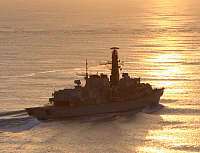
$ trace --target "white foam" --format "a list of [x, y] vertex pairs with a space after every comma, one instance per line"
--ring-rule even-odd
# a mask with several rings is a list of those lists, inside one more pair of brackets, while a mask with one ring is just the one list
[[26, 130], [28, 130], [39, 124], [40, 122], [36, 119], [29, 116], [28, 115], [28, 114], [24, 112], [18, 113], [16, 112], [18, 111], [12, 111], [17, 113], [10, 113], [8, 111], [7, 115], [4, 115], [0, 117], [0, 131], [16, 132], [20, 132]]

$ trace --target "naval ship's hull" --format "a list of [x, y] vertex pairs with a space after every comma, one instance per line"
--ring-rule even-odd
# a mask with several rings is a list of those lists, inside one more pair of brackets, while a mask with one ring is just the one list
[[153, 107], [158, 105], [164, 89], [158, 89], [151, 94], [151, 95], [140, 98], [133, 101], [115, 102], [106, 103], [102, 104], [94, 105], [81, 106], [77, 107], [68, 107], [62, 106], [58, 107], [51, 105], [53, 106], [49, 106], [30, 108], [26, 108], [26, 110], [30, 116], [32, 116], [38, 118], [39, 120], [54, 119], [71, 118], [85, 116], [89, 116], [101, 114], [116, 113], [132, 111], [139, 111], [146, 107]]

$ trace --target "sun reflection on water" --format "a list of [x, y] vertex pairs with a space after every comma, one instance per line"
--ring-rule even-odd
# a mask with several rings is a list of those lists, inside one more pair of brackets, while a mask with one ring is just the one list
[[[166, 98], [169, 94], [170, 96], [170, 90], [167, 89], [169, 89], [176, 88], [177, 84], [177, 80], [181, 79], [182, 76], [183, 78], [183, 72], [186, 71], [179, 63], [182, 61], [182, 57], [180, 54], [176, 53], [163, 53], [159, 52], [161, 53], [155, 54], [149, 58], [146, 59], [146, 62], [150, 63], [152, 67], [154, 67], [155, 68], [148, 72], [146, 72], [154, 78], [156, 78], [151, 82], [157, 86], [165, 87], [166, 88], [165, 92], [165, 96]], [[182, 87], [181, 91], [178, 92], [184, 92], [184, 89]], [[156, 80], [158, 81], [155, 81]]]
[[152, 59], [150, 59], [150, 61], [158, 63], [175, 63], [180, 61], [182, 57], [181, 56], [180, 54], [174, 53], [163, 53], [165, 54], [160, 54], [155, 57]]
[[[152, 78], [151, 83], [156, 86], [161, 87], [165, 87], [165, 92], [163, 97], [166, 98], [171, 98], [171, 94], [175, 95], [176, 94], [171, 92], [173, 91], [174, 92], [178, 91], [178, 94], [182, 93], [186, 93], [185, 89], [183, 88], [182, 88], [178, 90], [173, 90], [178, 88], [176, 87], [182, 85], [182, 87], [186, 85], [188, 83], [184, 81], [186, 78], [185, 73], [189, 71], [186, 66], [183, 66], [183, 64], [187, 58], [186, 56], [177, 50], [182, 50], [184, 46], [180, 46], [177, 44], [182, 42], [181, 41], [178, 37], [170, 35], [169, 35], [165, 33], [161, 36], [157, 36], [157, 37], [150, 38], [150, 40], [143, 42], [150, 45], [157, 46], [152, 50], [153, 52], [150, 51], [148, 55], [144, 58], [144, 63], [145, 63], [150, 66], [150, 71], [146, 71], [146, 75], [151, 76]], [[164, 24], [167, 22], [162, 22], [160, 23]]]
[[[199, 76], [196, 75], [197, 66], [195, 66], [195, 62], [193, 63], [197, 53], [192, 53], [188, 48], [188, 39], [190, 38], [185, 38], [182, 33], [174, 30], [178, 27], [182, 27], [182, 23], [181, 23], [183, 16], [180, 16], [180, 19], [177, 18], [169, 12], [175, 12], [179, 9], [176, 9], [169, 10], [168, 7], [163, 8], [156, 11], [160, 12], [161, 16], [156, 16], [152, 17], [153, 21], [149, 21], [149, 23], [153, 23], [155, 27], [162, 30], [162, 32], [159, 31], [158, 34], [143, 41], [144, 44], [150, 48], [148, 48], [149, 52], [145, 56], [142, 62], [148, 65], [149, 71], [145, 71], [143, 75], [150, 77], [149, 81], [157, 87], [165, 87], [164, 97], [162, 97], [166, 101], [161, 101], [167, 107], [160, 111], [165, 115], [160, 115], [161, 119], [158, 123], [159, 129], [152, 128], [148, 133], [146, 137], [146, 141], [145, 145], [139, 148], [140, 152], [156, 153], [179, 152], [193, 152], [198, 150], [199, 142], [198, 138], [199, 136], [199, 129], [195, 128], [195, 124], [199, 125], [199, 116], [195, 116], [194, 113], [198, 113], [197, 109], [195, 112], [196, 106], [191, 106], [191, 99], [195, 99], [198, 91], [193, 89], [198, 87], [194, 82], [198, 83]], [[171, 102], [166, 100], [176, 100], [176, 103]], [[191, 62], [192, 60], [191, 64], [187, 64]]]

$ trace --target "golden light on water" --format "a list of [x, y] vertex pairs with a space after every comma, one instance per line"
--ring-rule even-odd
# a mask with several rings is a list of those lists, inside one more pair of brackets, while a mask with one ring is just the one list
[[182, 69], [183, 69], [178, 63], [182, 60], [182, 56], [180, 54], [174, 53], [161, 53], [159, 54], [155, 54], [150, 58], [146, 59], [146, 61], [151, 63], [154, 66], [152, 67], [156, 67], [156, 69], [153, 69], [149, 72], [151, 76], [155, 77], [155, 78], [160, 80], [157, 85], [159, 86], [168, 87], [172, 86], [176, 83], [171, 80], [178, 78], [176, 77], [182, 74]]
[[165, 151], [165, 150], [158, 147], [146, 147], [142, 149], [142, 152], [149, 153], [167, 153], [167, 151]]
[[161, 63], [173, 63], [171, 62], [175, 63], [180, 61], [181, 59], [181, 58], [180, 54], [174, 53], [163, 53], [165, 54], [160, 54], [155, 57], [154, 58], [152, 61], [152, 62]]
[[[172, 35], [167, 32], [163, 32], [163, 34], [152, 38], [144, 42], [150, 45], [155, 46], [153, 51], [155, 51], [155, 53], [151, 53], [143, 60], [151, 66], [151, 70], [146, 73], [159, 81], [152, 81], [152, 83], [156, 86], [166, 87], [165, 93], [165, 97], [169, 98], [168, 95], [172, 94], [172, 90], [171, 89], [175, 87], [177, 86], [177, 80], [181, 79], [183, 76], [184, 72], [189, 71], [181, 64], [186, 60], [187, 56], [186, 58], [181, 52], [177, 52], [177, 50], [185, 50], [184, 46], [180, 45], [181, 44], [183, 40], [179, 37], [175, 35]], [[160, 27], [158, 28], [172, 28], [177, 23], [172, 23], [168, 21], [163, 18], [162, 17], [156, 25]], [[181, 91], [179, 90], [178, 92], [185, 92], [183, 88], [181, 88]], [[180, 87], [180, 83], [179, 81], [179, 85]], [[173, 89], [173, 93], [175, 90]]]
[[151, 75], [153, 75], [155, 77], [160, 79], [161, 80], [166, 80], [163, 83], [161, 82], [162, 85], [169, 85], [173, 83], [166, 79], [173, 79], [179, 75], [181, 74], [181, 68], [177, 63], [181, 60], [181, 56], [175, 53], [171, 53], [169, 54], [160, 54], [156, 55], [150, 59], [148, 60], [151, 62], [157, 67], [159, 67], [159, 71], [158, 69], [154, 70], [151, 71]]
[[[172, 16], [165, 16], [165, 14], [176, 11], [174, 6], [174, 9], [170, 10], [167, 8], [163, 8], [163, 10], [156, 10], [162, 12], [163, 16], [156, 16], [155, 19], [159, 18], [159, 23], [156, 19], [154, 24], [161, 29], [163, 29], [163, 33], [154, 37], [149, 40], [144, 42], [156, 47], [154, 49], [155, 53], [151, 53], [143, 60], [151, 66], [151, 70], [148, 72], [148, 75], [156, 79], [151, 82], [157, 86], [161, 86], [165, 87], [165, 92], [163, 97], [167, 99], [178, 99], [183, 100], [187, 96], [191, 95], [191, 91], [187, 90], [191, 86], [191, 82], [187, 81], [187, 78], [190, 78], [191, 68], [193, 66], [185, 64], [189, 59], [190, 55], [185, 53], [184, 50], [189, 50], [185, 44], [185, 38], [180, 35], [177, 35], [175, 31], [173, 34], [168, 31], [179, 26], [178, 20]], [[158, 129], [149, 130], [148, 134], [146, 137], [147, 140], [153, 140], [153, 142], [161, 142], [159, 143], [152, 143], [149, 147], [145, 146], [140, 148], [141, 152], [163, 153], [172, 152], [179, 152], [178, 149], [181, 148], [187, 148], [187, 146], [193, 146], [198, 140], [194, 139], [192, 133], [197, 135], [198, 130], [194, 129], [187, 129], [194, 123], [195, 117], [192, 115], [186, 115], [181, 117], [178, 115], [173, 114], [171, 115], [160, 115], [161, 121], [165, 123], [162, 128]], [[174, 105], [170, 103], [166, 103], [166, 107], [173, 108], [179, 108], [178, 104]], [[182, 124], [185, 124], [185, 128], [180, 129], [179, 127], [182, 127]], [[162, 149], [164, 148], [159, 145], [164, 145], [166, 149]], [[165, 1], [161, 1], [162, 4]], [[190, 139], [192, 141], [186, 141]]]

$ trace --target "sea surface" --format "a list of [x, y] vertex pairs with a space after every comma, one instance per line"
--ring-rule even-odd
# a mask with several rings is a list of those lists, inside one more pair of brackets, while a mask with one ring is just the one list
[[[200, 0], [194, 0], [71, 0], [0, 0], [0, 153], [7, 153], [80, 153], [195, 153], [200, 152]], [[138, 113], [134, 114], [93, 117], [68, 121], [42, 122], [28, 116], [22, 109], [46, 104], [53, 91], [73, 86], [73, 80], [77, 78], [82, 79], [85, 71], [85, 61], [87, 57], [89, 65], [89, 73], [92, 74], [104, 72], [109, 74], [110, 65], [104, 65], [111, 57], [111, 51], [109, 47], [119, 46], [119, 55], [122, 62], [122, 72], [129, 72], [132, 77], [141, 77], [143, 82], [149, 82], [155, 87], [165, 87], [165, 92], [160, 102], [166, 107], [153, 114]]]

